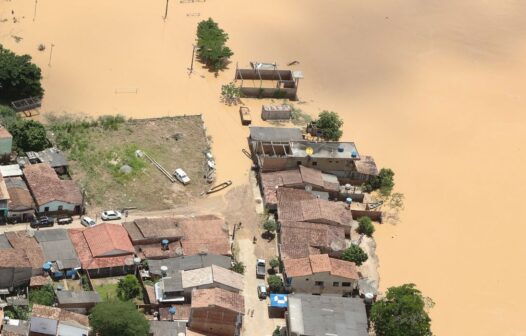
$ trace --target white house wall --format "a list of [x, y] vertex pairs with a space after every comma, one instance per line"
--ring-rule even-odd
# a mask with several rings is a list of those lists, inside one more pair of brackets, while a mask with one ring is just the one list
[[58, 211], [59, 206], [63, 207], [62, 211], [69, 211], [73, 212], [75, 209], [75, 205], [68, 203], [60, 201], [53, 201], [42, 205], [38, 208], [39, 213], [40, 212], [45, 212], [45, 208], [49, 206], [49, 212], [53, 212]]

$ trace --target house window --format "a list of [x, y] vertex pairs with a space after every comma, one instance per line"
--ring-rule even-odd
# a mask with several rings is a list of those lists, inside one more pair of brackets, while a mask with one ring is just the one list
[[49, 212], [49, 207], [45, 207], [44, 210], [44, 212]]
[[323, 286], [324, 284], [324, 282], [322, 281], [315, 281], [315, 286]]
[[302, 162], [301, 161], [297, 161], [297, 164], [298, 166], [301, 165]]
[[314, 166], [317, 166], [317, 162], [312, 162], [313, 167]]
[[304, 279], [307, 281], [309, 281], [309, 278]]
[[351, 285], [351, 283], [349, 282], [342, 282], [342, 287], [350, 287]]
[[63, 210], [63, 206], [61, 205], [59, 206], [58, 207], [58, 211], [62, 211]]
[[339, 282], [333, 282], [333, 287], [339, 287]]

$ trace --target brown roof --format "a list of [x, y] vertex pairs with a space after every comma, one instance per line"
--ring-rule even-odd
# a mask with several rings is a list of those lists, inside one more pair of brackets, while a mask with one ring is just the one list
[[47, 276], [42, 276], [38, 275], [36, 276], [32, 276], [30, 280], [30, 287], [38, 287], [43, 286], [49, 284], [53, 283], [52, 282], [51, 278]]
[[6, 232], [5, 235], [14, 249], [20, 251], [24, 251], [28, 258], [30, 262], [33, 269], [41, 269], [44, 262], [44, 258], [42, 249], [34, 237], [28, 237], [25, 231], [15, 231], [11, 232]]
[[24, 251], [21, 251], [17, 249], [11, 248], [9, 249], [0, 249], [0, 268], [6, 267], [25, 268], [31, 268], [32, 266], [29, 259]]
[[4, 139], [7, 138], [12, 138], [12, 136], [9, 131], [5, 128], [4, 127], [0, 127], [0, 138]]
[[32, 308], [32, 317], [38, 317], [61, 321], [70, 321], [75, 322], [85, 327], [89, 327], [89, 321], [88, 316], [83, 315], [71, 312], [63, 309], [35, 304], [34, 304]]
[[8, 200], [10, 197], [6, 184], [2, 175], [0, 173], [0, 200]]
[[53, 201], [62, 201], [69, 204], [78, 205], [82, 204], [82, 195], [80, 189], [73, 180], [60, 180], [53, 168], [48, 164], [40, 163], [27, 166], [24, 170], [24, 175], [37, 204], [40, 206]]
[[241, 290], [244, 288], [243, 275], [240, 274], [216, 265], [211, 265], [212, 270], [214, 282], [227, 285], [234, 288]]
[[160, 243], [148, 244], [142, 244], [136, 246], [136, 252], [141, 258], [146, 259], [159, 259], [170, 258], [179, 256], [183, 255], [183, 250], [180, 241], [178, 241], [169, 243], [167, 250], [163, 250]]
[[359, 276], [355, 263], [347, 261], [331, 258], [326, 254], [321, 254], [319, 255], [312, 255], [306, 258], [292, 259], [287, 259], [283, 260], [285, 271], [288, 277], [308, 276], [317, 273], [322, 273], [327, 272], [334, 276], [342, 277], [342, 278], [358, 280]]
[[[191, 305], [187, 304], [183, 304], [185, 305], [173, 305], [176, 309], [176, 313], [173, 317], [174, 320], [188, 320], [190, 316]], [[172, 318], [171, 314], [169, 312], [169, 307], [162, 307], [164, 308], [159, 308], [159, 319], [162, 321], [167, 320], [171, 320]]]
[[292, 258], [294, 259], [307, 257], [313, 254], [320, 254], [320, 248], [336, 251], [345, 248], [345, 233], [343, 227], [321, 224], [305, 222], [300, 222], [282, 221], [280, 228], [280, 254], [282, 259]]
[[94, 257], [113, 256], [134, 253], [135, 251], [126, 231], [121, 225], [104, 223], [84, 230], [83, 233], [93, 256]]
[[22, 211], [27, 210], [34, 209], [35, 205], [32, 197], [24, 182], [21, 177], [13, 177], [9, 180], [14, 180], [14, 184], [9, 184], [7, 188], [10, 198], [8, 202], [8, 207], [10, 211]]
[[359, 160], [355, 161], [356, 169], [358, 173], [369, 175], [378, 175], [379, 172], [373, 157], [371, 156], [362, 156]]
[[189, 218], [185, 218], [180, 221], [180, 225], [184, 233], [184, 236], [182, 240], [182, 246], [185, 255], [192, 255], [201, 252], [207, 252], [222, 255], [227, 255], [231, 254], [229, 236], [227, 227], [223, 219], [213, 215], [206, 215]]
[[301, 175], [302, 178], [304, 182], [322, 188], [324, 187], [324, 182], [322, 176], [322, 172], [318, 170], [300, 165], [299, 168]]
[[192, 309], [197, 308], [219, 307], [242, 314], [244, 314], [245, 309], [244, 300], [243, 296], [239, 294], [235, 293], [219, 288], [212, 288], [208, 289], [196, 289], [192, 291], [192, 301], [191, 305]]
[[83, 269], [95, 269], [111, 267], [116, 267], [126, 265], [130, 263], [130, 259], [132, 259], [134, 253], [130, 251], [127, 255], [111, 256], [103, 256], [97, 257], [93, 256], [92, 251], [84, 233], [84, 232], [93, 228], [89, 228], [87, 229], [73, 229], [69, 230], [69, 234], [70, 238], [80, 260]]
[[174, 218], [170, 217], [161, 217], [159, 218], [143, 218], [134, 220], [135, 224], [143, 238], [159, 238], [166, 239], [174, 237], [182, 237], [182, 232], [178, 224], [178, 220]]

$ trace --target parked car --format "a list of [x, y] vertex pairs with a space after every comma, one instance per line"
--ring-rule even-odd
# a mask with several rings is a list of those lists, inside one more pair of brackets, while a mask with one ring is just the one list
[[263, 259], [257, 259], [256, 268], [256, 277], [259, 278], [264, 278], [266, 274], [266, 261]]
[[54, 224], [54, 219], [46, 216], [45, 216], [38, 218], [34, 218], [31, 222], [30, 226], [33, 228], [48, 227], [52, 227]]
[[267, 289], [265, 285], [258, 285], [257, 288], [258, 297], [261, 299], [266, 299], [267, 297]]
[[70, 224], [73, 222], [73, 218], [69, 216], [62, 216], [64, 217], [59, 217], [57, 220], [57, 224], [61, 225]]
[[87, 216], [83, 216], [81, 219], [81, 223], [82, 225], [87, 227], [91, 227], [96, 225], [96, 222], [91, 218]]
[[106, 210], [101, 213], [101, 216], [102, 220], [117, 220], [122, 218], [122, 216], [121, 212], [114, 210]]
[[177, 168], [174, 173], [175, 178], [184, 185], [186, 185], [190, 183], [190, 179], [183, 169], [179, 168]]

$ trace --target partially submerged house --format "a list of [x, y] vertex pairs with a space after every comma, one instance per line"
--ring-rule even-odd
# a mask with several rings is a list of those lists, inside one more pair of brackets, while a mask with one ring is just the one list
[[240, 274], [213, 264], [212, 266], [185, 271], [180, 271], [177, 273], [172, 273], [171, 276], [163, 277], [160, 281], [155, 284], [155, 293], [158, 302], [178, 302], [189, 301], [194, 289], [213, 288], [220, 288], [231, 292], [240, 293], [243, 289], [243, 276]]
[[162, 217], [158, 218], [147, 218], [137, 219], [132, 222], [128, 222], [123, 224], [139, 256], [145, 259], [161, 259], [186, 255], [193, 255], [201, 253], [210, 253], [222, 255], [231, 255], [230, 244], [230, 240], [227, 227], [224, 220], [214, 215], [207, 215], [187, 218]]
[[240, 89], [244, 97], [261, 98], [271, 98], [297, 100], [297, 91], [299, 82], [304, 76], [301, 71], [291, 70], [279, 70], [275, 64], [268, 67], [259, 67], [255, 66], [251, 69], [241, 69], [236, 66], [235, 81], [240, 85]]
[[355, 264], [352, 262], [331, 258], [326, 254], [320, 254], [296, 259], [283, 259], [286, 288], [287, 287], [295, 293], [324, 294], [338, 294], [340, 295], [351, 294], [353, 290], [357, 288], [359, 278], [359, 274]]
[[87, 336], [90, 330], [88, 316], [82, 315], [58, 308], [34, 304], [32, 308], [30, 327], [30, 332], [46, 335], [52, 335], [61, 336], [65, 335], [72, 336]]
[[38, 213], [58, 213], [81, 214], [83, 206], [83, 199], [81, 191], [74, 181], [70, 180], [61, 180], [58, 176], [53, 168], [47, 163], [39, 163], [31, 165], [25, 167], [23, 171], [26, 180], [37, 207]]
[[[22, 251], [14, 249], [11, 247], [6, 247], [4, 242], [2, 242], [0, 248], [0, 289], [10, 289], [29, 285], [32, 274], [32, 266], [27, 255]], [[0, 239], [7, 240], [3, 234]]]
[[286, 322], [287, 336], [316, 336], [327, 335], [368, 336], [368, 322], [364, 302], [358, 298], [352, 298], [331, 296], [302, 294], [293, 294], [288, 296], [288, 310], [286, 314]]
[[190, 317], [188, 324], [188, 328], [207, 335], [224, 336], [239, 336], [241, 333], [243, 318], [245, 310], [244, 299], [242, 295], [219, 288], [213, 288], [209, 289], [197, 289], [192, 292], [192, 301]]
[[323, 173], [318, 170], [306, 167], [300, 165], [297, 169], [288, 170], [264, 173], [259, 174], [261, 181], [260, 185], [262, 189], [263, 198], [266, 208], [270, 210], [276, 210], [277, 204], [277, 188], [284, 187], [309, 190], [327, 194], [327, 198], [336, 199], [339, 193], [339, 183], [337, 177], [333, 175]]
[[73, 229], [69, 231], [69, 234], [75, 249], [79, 256], [83, 269], [89, 273], [90, 277], [105, 277], [121, 275], [131, 273], [135, 270], [134, 262], [135, 250], [128, 236], [127, 232], [121, 225], [115, 224], [104, 223], [85, 229]]
[[35, 204], [25, 181], [20, 177], [10, 177], [5, 179], [5, 183], [10, 197], [7, 204], [8, 210], [8, 222], [29, 222], [34, 218]]

